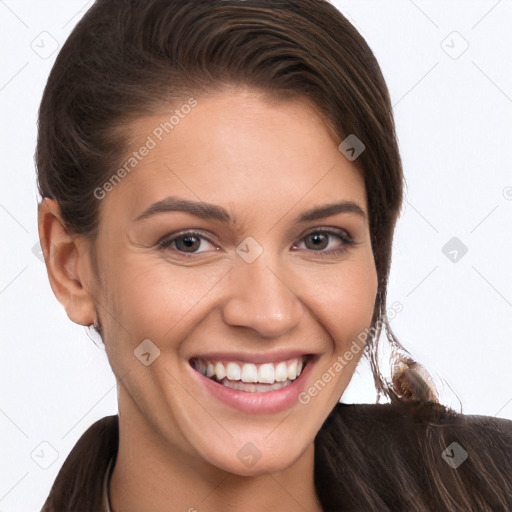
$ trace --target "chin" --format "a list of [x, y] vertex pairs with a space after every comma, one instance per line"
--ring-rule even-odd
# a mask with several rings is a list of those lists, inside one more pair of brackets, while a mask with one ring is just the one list
[[[242, 476], [256, 476], [283, 471], [293, 465], [306, 451], [313, 444], [314, 435], [309, 442], [307, 439], [298, 440], [291, 432], [284, 431], [281, 436], [275, 435], [269, 440], [269, 430], [265, 428], [265, 431], [242, 435], [227, 442], [218, 440], [205, 443], [200, 451], [200, 456], [211, 465], [230, 473]], [[274, 428], [280, 429], [278, 424]]]

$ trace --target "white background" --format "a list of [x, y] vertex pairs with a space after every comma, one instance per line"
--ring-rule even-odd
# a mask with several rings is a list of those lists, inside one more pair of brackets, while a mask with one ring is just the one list
[[[512, 129], [512, 6], [510, 1], [354, 0], [335, 2], [367, 40], [380, 63], [392, 97], [407, 184], [405, 207], [396, 231], [387, 305], [399, 300], [404, 310], [391, 321], [395, 332], [404, 345], [434, 374], [440, 376], [461, 400], [464, 414], [496, 415], [512, 419], [512, 241]], [[1, 434], [0, 512], [39, 510], [63, 461], [82, 433], [97, 419], [117, 412], [115, 381], [105, 356], [85, 335], [83, 328], [71, 323], [51, 292], [43, 263], [31, 252], [38, 240], [36, 220], [37, 195], [33, 157], [35, 147], [37, 110], [45, 83], [56, 54], [39, 56], [62, 44], [90, 2], [80, 0], [46, 1], [0, 0], [0, 95], [1, 121], [0, 226], [2, 237], [0, 292], [2, 365], [1, 370], [0, 430]], [[373, 384], [363, 364], [343, 398], [344, 402], [375, 402]], [[456, 263], [443, 254], [442, 247], [455, 236], [469, 249]]]

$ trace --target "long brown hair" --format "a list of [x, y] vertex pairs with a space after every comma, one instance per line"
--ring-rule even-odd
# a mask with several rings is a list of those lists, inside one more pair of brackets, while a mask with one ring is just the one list
[[[248, 86], [279, 99], [301, 97], [310, 100], [340, 141], [353, 134], [364, 143], [365, 149], [355, 162], [364, 180], [367, 197], [371, 240], [378, 278], [378, 289], [372, 321], [372, 333], [367, 339], [365, 354], [370, 362], [378, 393], [396, 404], [435, 405], [447, 415], [450, 411], [436, 403], [436, 393], [421, 370], [393, 333], [386, 316], [386, 295], [394, 227], [401, 209], [404, 182], [389, 94], [377, 61], [361, 35], [334, 6], [322, 0], [97, 0], [77, 25], [62, 48], [51, 71], [40, 106], [36, 160], [40, 195], [57, 200], [66, 227], [72, 232], [94, 238], [97, 230], [101, 203], [95, 192], [112, 178], [130, 147], [129, 121], [142, 115], [159, 112], [163, 107], [233, 85]], [[318, 457], [315, 470], [326, 481], [338, 482], [347, 473], [339, 467], [339, 451], [346, 448], [341, 441], [343, 427], [336, 421], [327, 420], [317, 437]], [[378, 344], [382, 327], [398, 358], [392, 380], [385, 379], [379, 369]], [[384, 510], [371, 481], [362, 478], [353, 488], [353, 497], [363, 510]], [[326, 510], [341, 510], [340, 495], [319, 482], [320, 498]], [[443, 482], [435, 480], [433, 486], [446, 511], [459, 510]], [[403, 485], [402, 510], [421, 510], [417, 494], [413, 487]], [[453, 481], [461, 489], [459, 503], [472, 504], [471, 496], [462, 483]], [[354, 467], [362, 466], [364, 456], [352, 457]], [[506, 503], [504, 490], [502, 496], [488, 503]], [[435, 464], [427, 457], [424, 463], [434, 472]], [[485, 476], [485, 462], [483, 458], [480, 469]], [[406, 480], [411, 475], [395, 475]], [[505, 489], [505, 482], [494, 482]], [[485, 505], [485, 497], [477, 503]]]

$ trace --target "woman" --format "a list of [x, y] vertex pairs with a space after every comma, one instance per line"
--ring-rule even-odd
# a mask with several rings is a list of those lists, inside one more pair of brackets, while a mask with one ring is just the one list
[[[512, 421], [460, 415], [440, 404], [427, 372], [410, 357], [393, 335], [386, 318], [386, 293], [394, 226], [401, 207], [403, 179], [388, 92], [376, 60], [362, 37], [332, 5], [320, 0], [239, 1], [98, 0], [81, 20], [62, 49], [51, 72], [40, 108], [37, 163], [40, 194], [39, 232], [52, 289], [74, 323], [93, 326], [101, 336], [118, 385], [119, 414], [96, 422], [81, 438], [62, 467], [42, 510], [133, 511], [389, 510], [504, 511], [512, 507], [511, 461]], [[363, 353], [370, 358], [378, 392], [389, 398], [390, 404], [346, 405], [338, 403]], [[377, 345], [383, 324], [394, 354], [392, 383], [382, 377], [377, 362]]]

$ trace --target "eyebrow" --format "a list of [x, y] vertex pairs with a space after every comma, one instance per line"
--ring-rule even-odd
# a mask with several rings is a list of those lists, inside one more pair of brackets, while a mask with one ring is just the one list
[[[229, 211], [220, 206], [208, 203], [191, 201], [170, 196], [149, 206], [146, 210], [134, 220], [139, 221], [161, 213], [179, 211], [188, 213], [202, 219], [219, 221], [226, 224], [236, 224], [237, 220], [235, 216], [231, 215]], [[350, 213], [355, 214], [366, 220], [367, 216], [363, 209], [357, 203], [350, 201], [341, 201], [327, 204], [312, 208], [302, 213], [294, 219], [294, 222], [301, 223], [321, 219], [341, 213]]]

